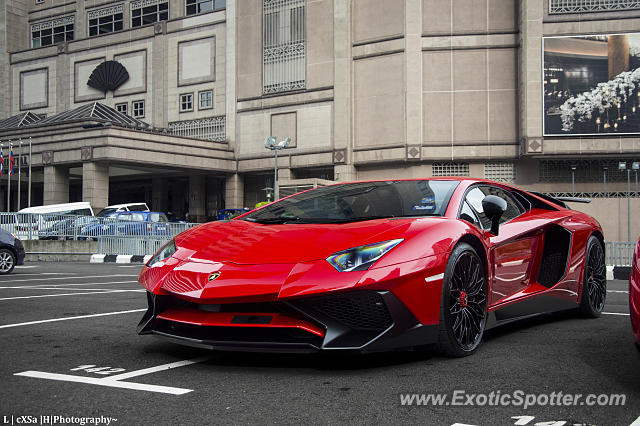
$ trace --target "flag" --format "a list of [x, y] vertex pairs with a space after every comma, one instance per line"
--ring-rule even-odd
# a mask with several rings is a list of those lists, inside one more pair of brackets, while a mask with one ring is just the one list
[[9, 169], [9, 174], [12, 175], [14, 174], [14, 157], [11, 143], [10, 146], [10, 150]]
[[3, 160], [4, 162], [3, 155], [3, 148], [1, 144], [0, 145], [0, 176], [3, 176], [4, 172], [3, 171]]

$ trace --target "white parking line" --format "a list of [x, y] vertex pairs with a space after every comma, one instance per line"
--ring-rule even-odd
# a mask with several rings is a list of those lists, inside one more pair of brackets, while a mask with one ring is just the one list
[[[41, 273], [20, 273], [13, 276], [17, 276], [21, 277], [25, 276], [29, 276], [36, 275], [34, 276], [51, 275], [66, 275], [73, 274], [75, 275], [77, 273], [61, 272], [43, 272]], [[15, 281], [12, 279], [6, 279], [4, 280], [0, 280], [1, 281]]]
[[602, 314], [609, 315], [624, 316], [628, 316], [631, 314], [627, 313], [623, 313], [607, 312], [602, 312]]
[[608, 293], [621, 293], [628, 294], [628, 291], [624, 290], [607, 290]]
[[211, 359], [211, 355], [208, 355], [188, 360], [184, 360], [121, 374], [102, 378], [95, 378], [80, 376], [34, 371], [27, 371], [13, 374], [13, 375], [53, 380], [75, 382], [104, 386], [163, 393], [180, 395], [194, 391], [190, 389], [127, 382], [122, 382], [126, 379], [190, 365], [203, 362]]
[[0, 329], [39, 324], [53, 322], [71, 320], [89, 318], [122, 314], [141, 312], [148, 310], [146, 309], [139, 309], [123, 311], [95, 314], [59, 318], [26, 322], [12, 324], [0, 325]]
[[13, 375], [53, 380], [83, 383], [109, 387], [121, 388], [178, 395], [186, 394], [193, 391], [192, 389], [188, 389], [154, 385], [116, 381], [109, 378], [95, 378], [62, 374], [51, 373], [35, 371], [24, 371]]
[[108, 379], [113, 380], [124, 380], [130, 378], [148, 374], [194, 364], [203, 362], [211, 359], [211, 355], [208, 355], [188, 360], [179, 361], [158, 366], [119, 374], [113, 376], [109, 376]]
[[139, 291], [144, 291], [146, 290], [126, 288], [122, 289], [108, 288], [92, 288], [62, 287], [58, 286], [54, 287], [48, 287], [42, 286], [44, 287], [38, 287], [34, 288], [30, 287], [13, 287], [15, 288], [7, 287], [0, 287], [0, 289], [19, 289], [36, 291], [39, 290], [69, 291], [107, 291], [116, 290]]
[[61, 277], [43, 278], [39, 278], [19, 280], [10, 279], [6, 280], [0, 280], [0, 282], [14, 282], [35, 281], [55, 280], [70, 279], [75, 279], [96, 278], [100, 278], [123, 277], [138, 277], [138, 274], [130, 275], [132, 274], [113, 274], [111, 275], [89, 276], [83, 276]]
[[631, 426], [640, 426], [640, 417], [638, 417], [634, 422], [629, 425]]
[[55, 287], [85, 286], [88, 285], [108, 285], [119, 284], [138, 283], [138, 281], [132, 280], [127, 281], [103, 282], [81, 283], [77, 283], [55, 284], [40, 284], [31, 286], [27, 285], [23, 286], [0, 286], [0, 289], [40, 289], [46, 287], [50, 288]]
[[147, 290], [139, 289], [132, 289], [128, 290], [112, 290], [102, 291], [80, 292], [72, 293], [54, 294], [46, 295], [24, 296], [8, 297], [4, 298], [0, 298], [0, 301], [15, 300], [22, 299], [45, 298], [50, 297], [71, 296], [80, 295], [103, 294], [107, 293], [130, 292], [144, 292]]

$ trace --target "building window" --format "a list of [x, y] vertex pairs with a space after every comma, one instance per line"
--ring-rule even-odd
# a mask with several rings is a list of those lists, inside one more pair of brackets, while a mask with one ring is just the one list
[[87, 15], [88, 17], [88, 22], [89, 36], [93, 36], [119, 31], [123, 29], [123, 4], [102, 9], [89, 11]]
[[436, 162], [432, 164], [432, 176], [436, 177], [441, 176], [469, 176], [469, 163], [463, 162]]
[[226, 0], [186, 0], [186, 15], [192, 15], [207, 12], [214, 10], [224, 9], [226, 6]]
[[32, 48], [51, 45], [66, 41], [70, 41], [74, 39], [74, 15], [68, 16], [49, 21], [32, 24], [31, 26]]
[[200, 110], [209, 109], [213, 108], [213, 90], [207, 90], [203, 91], [199, 91], [199, 108]]
[[169, 131], [171, 134], [198, 139], [219, 142], [226, 142], [226, 116], [217, 116], [202, 119], [174, 122], [169, 124]]
[[306, 88], [306, 7], [305, 0], [263, 0], [263, 90], [264, 94], [284, 92]]
[[637, 9], [640, 9], [640, 1], [636, 0], [549, 0], [549, 14], [564, 14], [577, 13], [598, 12], [621, 11]]
[[35, 0], [35, 4], [43, 4], [44, 2], [44, 0]]
[[193, 111], [193, 93], [188, 93], [186, 94], [181, 94], [180, 97], [180, 112], [186, 112]]
[[133, 117], [136, 118], [143, 118], [145, 115], [145, 104], [144, 100], [139, 100], [141, 101], [133, 101], [132, 104]]
[[484, 168], [484, 175], [485, 179], [487, 179], [502, 182], [514, 182], [516, 179], [516, 167], [515, 163], [511, 162], [493, 162], [489, 163], [485, 163]]
[[116, 111], [117, 111], [124, 114], [128, 114], [128, 103], [124, 102], [126, 103], [119, 103], [115, 105], [115, 107]]
[[137, 27], [168, 19], [168, 0], [138, 0], [131, 2], [130, 6], [131, 14], [131, 27]]

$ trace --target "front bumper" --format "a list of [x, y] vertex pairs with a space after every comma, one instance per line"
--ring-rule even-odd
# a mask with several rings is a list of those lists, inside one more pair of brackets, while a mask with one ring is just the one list
[[433, 343], [437, 340], [437, 325], [423, 326], [404, 305], [389, 291], [351, 291], [333, 295], [263, 303], [208, 305], [188, 302], [170, 295], [156, 295], [147, 291], [148, 309], [138, 326], [138, 334], [151, 334], [177, 343], [209, 349], [238, 351], [313, 352], [328, 350], [352, 350], [364, 352], [380, 351], [417, 346]]

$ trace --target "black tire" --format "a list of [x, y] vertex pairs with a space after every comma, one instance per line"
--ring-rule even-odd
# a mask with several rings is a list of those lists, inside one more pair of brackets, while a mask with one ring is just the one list
[[2, 248], [0, 251], [0, 275], [8, 274], [12, 272], [15, 266], [16, 262], [16, 257], [14, 253], [10, 250], [6, 248]]
[[449, 256], [444, 276], [440, 312], [440, 319], [437, 348], [439, 352], [448, 357], [461, 357], [470, 355], [476, 351], [482, 340], [485, 328], [487, 316], [487, 289], [485, 267], [481, 259], [473, 247], [466, 243], [458, 243]]
[[607, 288], [604, 248], [598, 238], [592, 235], [589, 239], [587, 245], [581, 298], [579, 310], [582, 316], [589, 318], [596, 318], [601, 315], [606, 299], [606, 286]]

